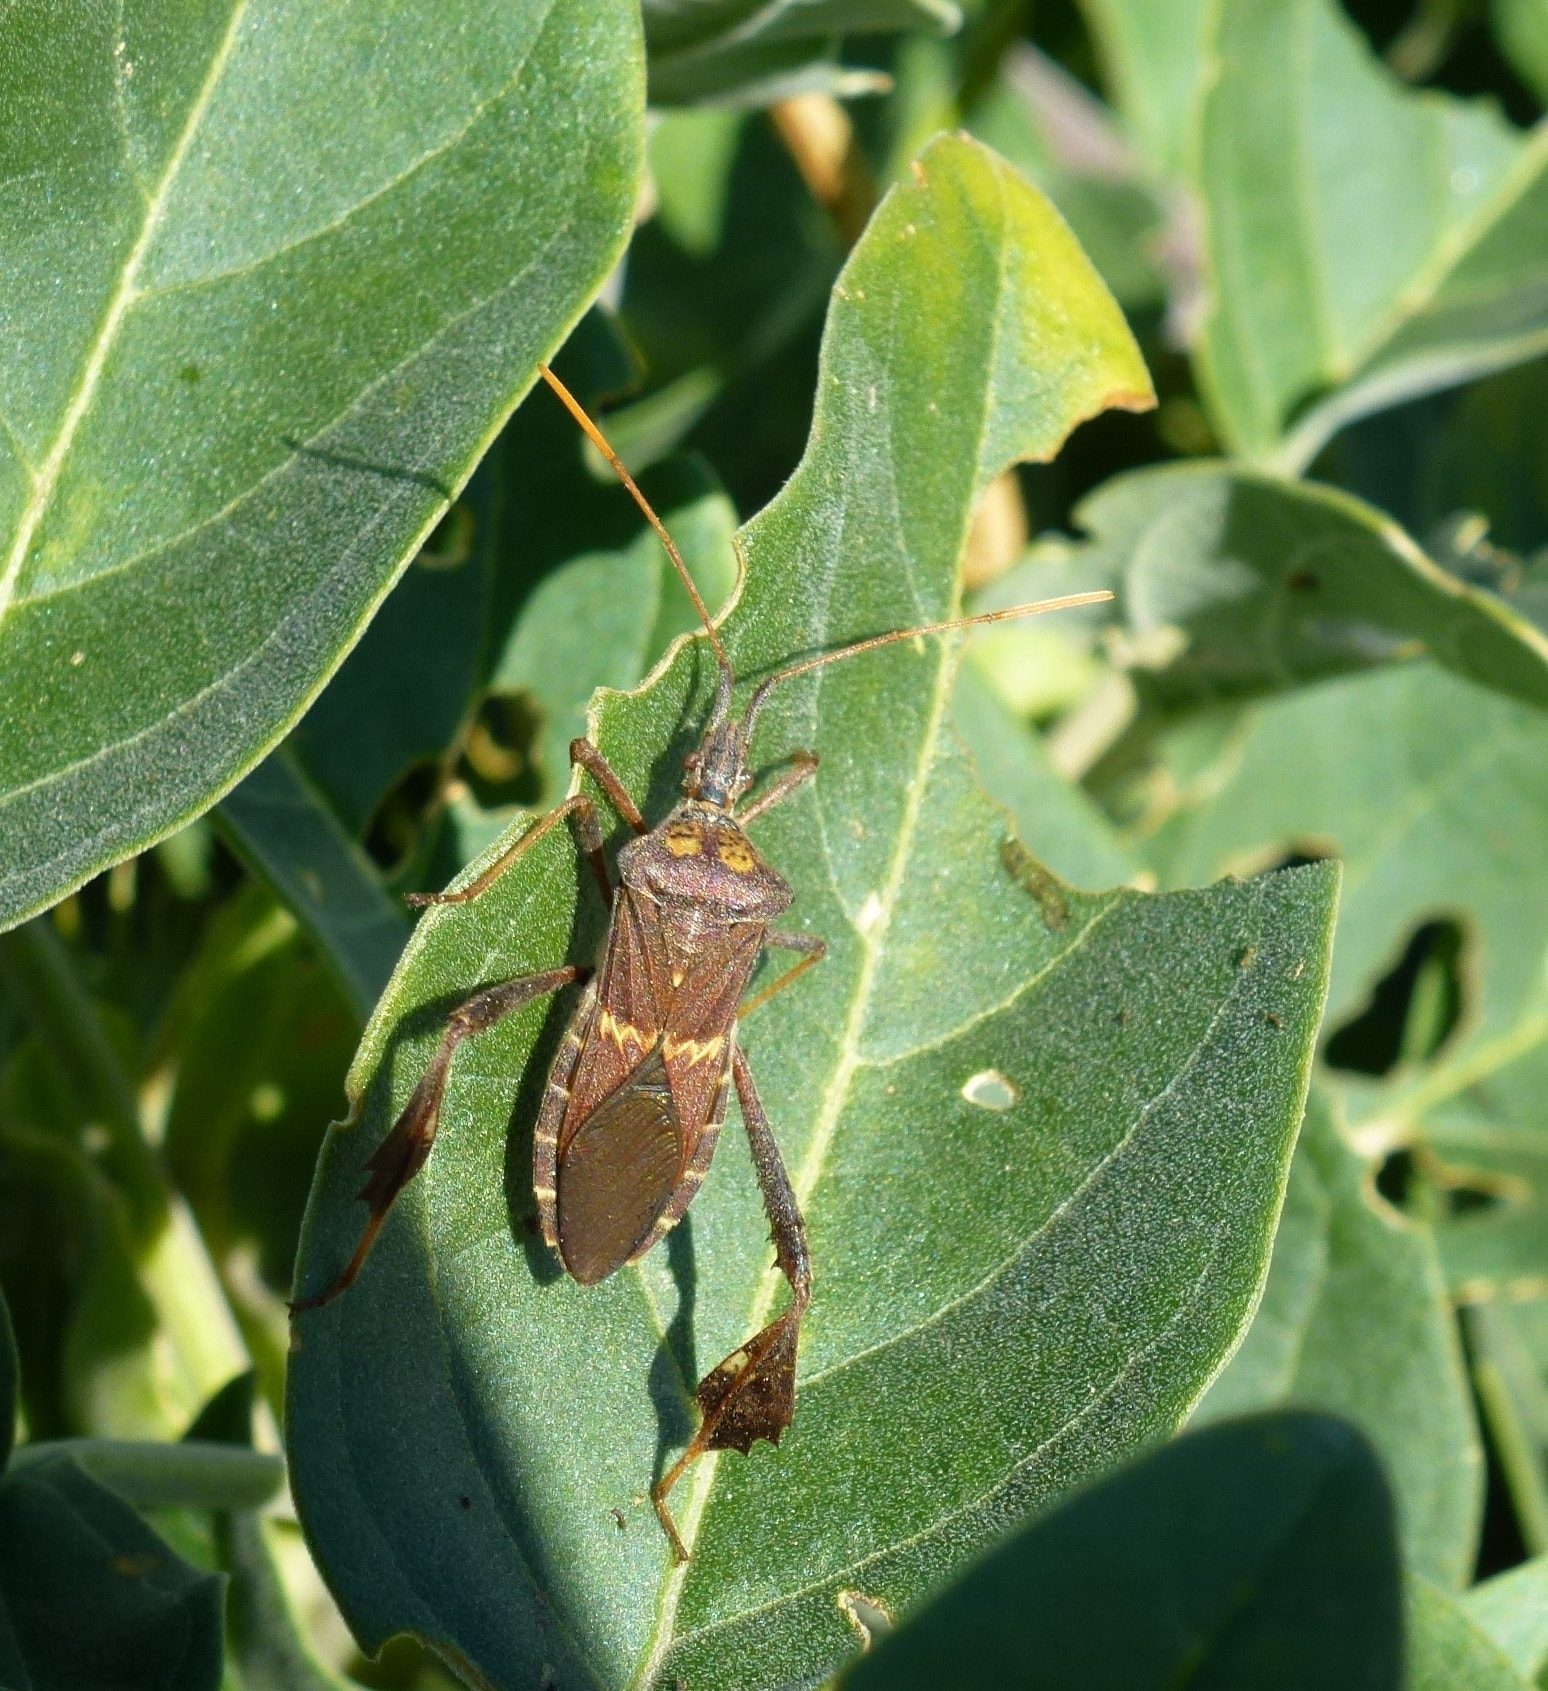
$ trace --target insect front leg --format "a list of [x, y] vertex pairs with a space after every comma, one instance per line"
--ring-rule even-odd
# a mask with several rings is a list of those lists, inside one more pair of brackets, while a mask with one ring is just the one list
[[567, 816], [574, 815], [582, 846], [606, 905], [611, 907], [612, 885], [607, 866], [595, 804], [586, 795], [575, 795], [558, 805], [521, 836], [468, 886], [453, 892], [407, 895], [405, 901], [413, 907], [466, 904], [475, 900], [496, 881], [545, 834]]
[[765, 813], [814, 776], [819, 766], [819, 759], [817, 753], [807, 750], [797, 750], [790, 755], [791, 767], [778, 777], [764, 793], [756, 797], [737, 817], [738, 824], [743, 826]]
[[322, 1307], [334, 1300], [354, 1283], [396, 1198], [427, 1160], [438, 1130], [441, 1108], [455, 1052], [464, 1040], [486, 1030], [535, 999], [589, 975], [590, 969], [569, 966], [515, 979], [482, 991], [453, 1011], [435, 1055], [387, 1137], [364, 1164], [368, 1176], [357, 1195], [370, 1209], [360, 1242], [346, 1267], [322, 1293], [290, 1303], [292, 1314]]
[[584, 737], [579, 737], [571, 741], [569, 752], [572, 765], [584, 768], [602, 789], [617, 812], [636, 833], [642, 835], [649, 832], [649, 826], [619, 777], [597, 747]]
[[686, 1451], [653, 1489], [653, 1504], [679, 1563], [689, 1557], [667, 1505], [667, 1496], [692, 1462], [710, 1450], [735, 1449], [745, 1454], [760, 1437], [776, 1444], [794, 1416], [795, 1368], [801, 1320], [810, 1302], [812, 1278], [804, 1221], [781, 1154], [758, 1095], [746, 1057], [738, 1047], [733, 1056], [733, 1073], [762, 1197], [771, 1225], [777, 1265], [791, 1288], [791, 1301], [784, 1311], [754, 1337], [724, 1359], [702, 1379], [695, 1393], [702, 1421]]
[[804, 973], [823, 959], [827, 949], [827, 941], [816, 935], [787, 933], [770, 930], [765, 934], [764, 945], [805, 954], [802, 960], [776, 979], [769, 985], [739, 1007], [737, 1014], [738, 1021], [743, 1020], [791, 984]]

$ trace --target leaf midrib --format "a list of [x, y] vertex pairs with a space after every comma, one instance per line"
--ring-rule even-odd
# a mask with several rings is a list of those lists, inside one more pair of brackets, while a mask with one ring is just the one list
[[838, 1581], [851, 1582], [877, 1561], [927, 1541], [983, 1509], [1008, 1488], [1026, 1468], [1087, 1419], [1139, 1370], [1194, 1310], [1194, 1299], [1212, 1271], [1219, 1246], [1217, 1237], [1187, 1296], [1164, 1327], [1115, 1373], [1111, 1381], [1047, 1437], [1021, 1457], [990, 1488], [915, 1532], [862, 1557], [769, 1601], [709, 1623], [672, 1639], [671, 1644], [680, 1644], [726, 1630], [756, 1616], [769, 1614]]
[[37, 471], [32, 495], [18, 525], [16, 536], [0, 576], [0, 627], [4, 622], [14, 595], [17, 581], [38, 527], [50, 504], [78, 428], [88, 412], [123, 319], [138, 296], [137, 282], [140, 269], [164, 214], [169, 195], [230, 58], [249, 0], [235, 0], [228, 24], [153, 195], [149, 197], [142, 229], [131, 251], [80, 376], [74, 398], [67, 409], [50, 450]]

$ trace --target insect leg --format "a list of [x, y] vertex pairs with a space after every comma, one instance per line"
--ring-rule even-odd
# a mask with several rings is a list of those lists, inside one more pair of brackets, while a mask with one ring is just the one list
[[795, 981], [801, 975], [823, 959], [827, 948], [826, 940], [814, 935], [768, 931], [765, 936], [764, 944], [782, 949], [806, 953], [803, 959], [742, 1005], [737, 1011], [737, 1020], [741, 1021]]
[[334, 1300], [354, 1283], [396, 1198], [425, 1163], [436, 1137], [442, 1103], [454, 1055], [464, 1040], [483, 1031], [535, 999], [584, 977], [591, 971], [574, 966], [513, 979], [477, 994], [453, 1011], [435, 1055], [389, 1134], [366, 1162], [367, 1178], [357, 1195], [370, 1209], [360, 1243], [343, 1271], [321, 1294], [291, 1301], [291, 1313], [320, 1308]]
[[745, 1454], [760, 1437], [776, 1444], [794, 1416], [795, 1366], [800, 1324], [810, 1302], [812, 1279], [804, 1222], [777, 1143], [762, 1106], [745, 1056], [738, 1048], [733, 1057], [733, 1072], [764, 1205], [771, 1223], [777, 1265], [791, 1287], [792, 1299], [782, 1314], [726, 1358], [701, 1380], [695, 1394], [701, 1414], [700, 1427], [682, 1456], [652, 1490], [653, 1504], [679, 1563], [688, 1555], [666, 1503], [668, 1494], [692, 1462], [708, 1451], [734, 1448]]
[[585, 737], [573, 739], [570, 745], [570, 756], [572, 764], [584, 767], [602, 789], [617, 812], [639, 834], [649, 833], [649, 827], [620, 778], [608, 763], [601, 752]]
[[814, 775], [819, 765], [819, 759], [815, 751], [799, 750], [791, 754], [790, 766], [765, 792], [758, 796], [736, 818], [739, 825], [745, 825], [775, 806]]
[[606, 864], [601, 834], [593, 801], [585, 795], [576, 795], [560, 803], [523, 834], [468, 886], [454, 892], [406, 895], [406, 902], [414, 908], [439, 905], [458, 905], [474, 901], [508, 870], [523, 854], [564, 817], [574, 814], [582, 846], [606, 903], [611, 906], [612, 886]]

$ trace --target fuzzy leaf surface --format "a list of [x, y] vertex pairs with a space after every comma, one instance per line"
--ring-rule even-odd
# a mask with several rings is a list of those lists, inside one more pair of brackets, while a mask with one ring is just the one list
[[[854, 1581], [902, 1607], [1037, 1504], [1175, 1425], [1234, 1341], [1265, 1267], [1319, 1009], [1336, 876], [1325, 866], [1175, 899], [1074, 893], [1005, 847], [1007, 820], [978, 793], [949, 719], [954, 648], [933, 641], [893, 648], [790, 684], [769, 706], [753, 759], [764, 770], [797, 744], [823, 754], [820, 778], [754, 828], [758, 845], [796, 887], [790, 922], [828, 937], [829, 961], [747, 1024], [747, 1048], [808, 1218], [819, 1288], [803, 1344], [799, 1413], [782, 1445], [701, 1467], [673, 1499], [695, 1558], [676, 1571], [643, 1494], [690, 1429], [690, 1385], [764, 1319], [777, 1294], [746, 1145], [728, 1130], [706, 1189], [665, 1247], [595, 1288], [565, 1281], [532, 1229], [531, 1121], [568, 1005], [536, 1006], [480, 1040], [454, 1068], [439, 1144], [351, 1293], [297, 1324], [288, 1413], [295, 1490], [313, 1545], [363, 1642], [409, 1627], [455, 1651], [495, 1685], [526, 1684], [546, 1662], [560, 1683], [772, 1686], [831, 1672], [854, 1644], [835, 1593]], [[978, 493], [1013, 457], [1051, 455], [1080, 416], [1149, 396], [1140, 360], [1110, 299], [1046, 202], [982, 148], [950, 138], [884, 203], [834, 291], [809, 454], [782, 496], [743, 532], [749, 571], [723, 636], [744, 683], [793, 656], [949, 612], [960, 594], [956, 569]], [[473, 906], [434, 912], [418, 929], [351, 1073], [358, 1114], [324, 1151], [298, 1264], [303, 1293], [335, 1273], [359, 1234], [358, 1169], [417, 1080], [449, 1006], [477, 984], [594, 953], [601, 921], [568, 842], [555, 833]], [[592, 716], [598, 742], [652, 820], [669, 809], [714, 677], [697, 640], [636, 695], [603, 695]], [[1005, 1111], [969, 1101], [963, 1086], [992, 1068], [1010, 1083]]]
[[144, 6], [11, 7], [0, 24], [0, 298], [0, 653], [8, 707], [0, 718], [0, 924], [14, 923], [203, 810], [275, 744], [338, 663], [514, 403], [605, 276], [628, 229], [642, 149], [640, 26], [623, 0], [412, 3], [383, 31], [378, 8], [347, 0], [297, 10], [273, 0], [207, 0], [194, 8], [153, 0]]

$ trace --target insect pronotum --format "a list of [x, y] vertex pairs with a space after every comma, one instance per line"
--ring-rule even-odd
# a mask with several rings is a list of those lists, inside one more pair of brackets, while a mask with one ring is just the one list
[[[823, 958], [824, 940], [773, 926], [794, 900], [791, 887], [763, 861], [744, 830], [817, 772], [816, 754], [797, 750], [760, 794], [738, 808], [752, 782], [748, 755], [760, 713], [773, 688], [794, 677], [892, 642], [1109, 599], [1109, 592], [1082, 593], [876, 636], [787, 667], [757, 684], [740, 718], [733, 714], [734, 677], [713, 621], [670, 535], [596, 425], [557, 377], [544, 366], [541, 374], [627, 487], [660, 539], [696, 609], [719, 670], [713, 707], [700, 744], [685, 760], [684, 797], [660, 823], [650, 825], [602, 754], [586, 737], [573, 740], [569, 754], [638, 836], [619, 850], [614, 888], [594, 800], [579, 790], [532, 826], [465, 888], [409, 899], [415, 905], [468, 903], [478, 898], [553, 826], [571, 818], [611, 917], [594, 970], [570, 963], [486, 988], [452, 1012], [436, 1053], [390, 1132], [364, 1165], [368, 1175], [358, 1195], [369, 1206], [362, 1236], [350, 1261], [322, 1292], [293, 1302], [294, 1313], [317, 1309], [353, 1284], [395, 1199], [431, 1154], [453, 1059], [461, 1044], [542, 995], [579, 982], [584, 987], [551, 1070], [534, 1129], [533, 1189], [544, 1239], [574, 1280], [591, 1285], [644, 1255], [681, 1219], [707, 1173], [734, 1084], [773, 1238], [776, 1262], [792, 1293], [785, 1309], [710, 1371], [695, 1389], [701, 1424], [684, 1452], [652, 1488], [654, 1506], [677, 1561], [688, 1557], [666, 1499], [689, 1465], [706, 1452], [777, 1441], [793, 1417], [798, 1333], [813, 1290], [804, 1220], [737, 1033], [739, 1022]], [[749, 1000], [742, 994], [768, 946], [794, 953], [800, 960]]]

